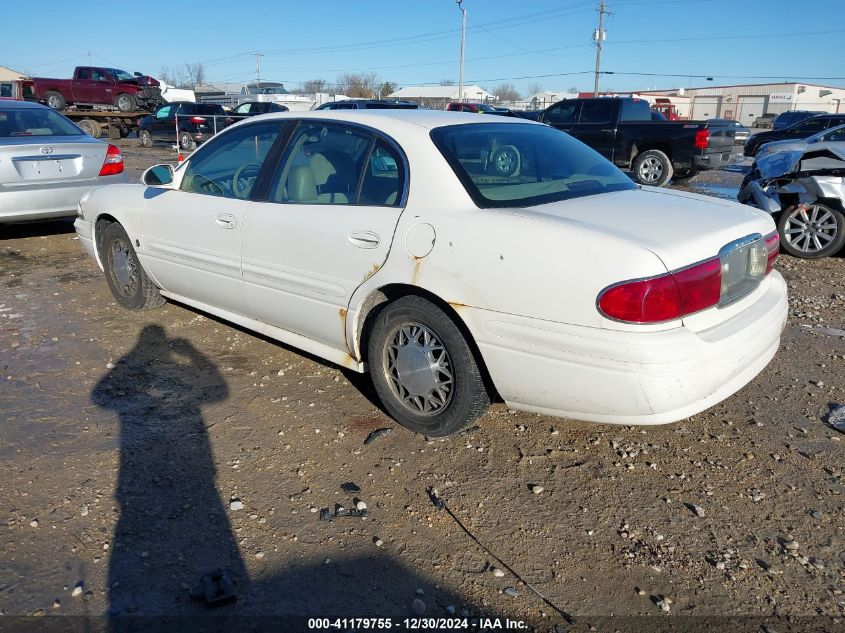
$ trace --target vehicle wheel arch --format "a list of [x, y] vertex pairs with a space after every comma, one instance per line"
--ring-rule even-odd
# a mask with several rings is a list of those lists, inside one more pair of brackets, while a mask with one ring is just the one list
[[673, 157], [670, 145], [661, 143], [654, 143], [642, 146], [634, 144], [634, 154], [633, 152], [632, 160], [642, 153], [651, 150], [657, 150], [663, 152], [671, 161]]
[[114, 223], [121, 224], [114, 216], [107, 213], [100, 213], [94, 222], [94, 240], [93, 238], [95, 256], [97, 263], [102, 270], [104, 267], [101, 254], [102, 250], [102, 238], [108, 226]]
[[466, 323], [459, 313], [463, 304], [446, 301], [430, 290], [417, 286], [399, 283], [393, 283], [371, 290], [360, 304], [354, 326], [354, 337], [353, 346], [362, 362], [367, 362], [367, 350], [373, 323], [382, 309], [392, 302], [407, 296], [415, 296], [429, 301], [445, 313], [457, 327], [467, 343], [481, 372], [483, 381], [493, 401], [502, 401], [488, 371], [487, 365], [475, 340]]

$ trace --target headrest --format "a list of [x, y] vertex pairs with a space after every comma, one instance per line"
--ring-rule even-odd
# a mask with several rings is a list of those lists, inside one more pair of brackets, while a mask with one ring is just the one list
[[288, 200], [296, 202], [311, 202], [317, 200], [317, 189], [313, 172], [309, 166], [298, 166], [292, 168], [287, 179], [287, 184]]

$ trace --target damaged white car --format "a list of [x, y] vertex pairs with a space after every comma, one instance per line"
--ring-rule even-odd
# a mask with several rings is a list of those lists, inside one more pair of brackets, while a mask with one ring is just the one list
[[836, 255], [845, 245], [845, 148], [843, 143], [831, 142], [792, 147], [759, 157], [744, 180], [738, 196], [739, 201], [759, 208], [771, 214], [776, 222], [782, 247], [789, 254], [804, 258], [820, 258]]

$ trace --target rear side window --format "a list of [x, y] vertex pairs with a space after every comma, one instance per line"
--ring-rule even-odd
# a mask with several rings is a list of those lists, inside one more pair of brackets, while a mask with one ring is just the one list
[[582, 123], [606, 123], [611, 121], [615, 108], [615, 104], [614, 100], [608, 99], [597, 99], [583, 102], [579, 122]]
[[828, 125], [828, 119], [822, 118], [815, 118], [813, 119], [809, 119], [796, 125], [791, 129], [794, 131], [809, 134], [824, 130]]
[[635, 189], [636, 185], [622, 172], [599, 154], [571, 136], [548, 126], [516, 123], [484, 123], [451, 126], [436, 128], [431, 132], [432, 139], [472, 198], [479, 207], [524, 207], [608, 192]]
[[650, 107], [646, 101], [635, 99], [626, 99], [622, 101], [621, 121], [648, 121], [652, 120]]
[[188, 192], [228, 198], [248, 199], [266, 157], [279, 134], [280, 126], [279, 122], [268, 121], [235, 128], [212, 139], [192, 156], [181, 184], [181, 190]]
[[46, 108], [18, 108], [0, 110], [0, 138], [19, 137], [75, 136], [82, 135], [82, 131], [66, 118]]
[[395, 150], [383, 140], [379, 139], [374, 146], [366, 164], [358, 201], [360, 205], [383, 206], [398, 206], [401, 202], [405, 176], [401, 158]]

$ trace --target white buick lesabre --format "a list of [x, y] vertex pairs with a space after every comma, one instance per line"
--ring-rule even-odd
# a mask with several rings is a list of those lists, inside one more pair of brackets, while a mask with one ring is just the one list
[[402, 425], [434, 437], [455, 433], [483, 413], [496, 393], [512, 408], [583, 420], [623, 424], [662, 424], [688, 417], [728, 397], [754, 378], [776, 353], [787, 312], [786, 283], [772, 267], [779, 248], [774, 223], [767, 214], [742, 205], [705, 196], [638, 186], [600, 155], [568, 135], [541, 124], [517, 119], [417, 110], [361, 112], [295, 112], [254, 117], [217, 135], [175, 170], [164, 164], [146, 170], [139, 185], [116, 185], [95, 189], [81, 203], [75, 228], [85, 249], [98, 263], [117, 302], [128, 309], [153, 308], [170, 299], [217, 316], [359, 372], [368, 371], [386, 410]]

